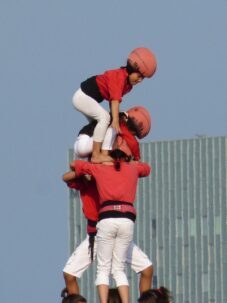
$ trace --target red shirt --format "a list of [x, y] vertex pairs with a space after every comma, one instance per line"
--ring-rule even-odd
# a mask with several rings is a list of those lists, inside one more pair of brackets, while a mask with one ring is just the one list
[[149, 175], [151, 169], [149, 165], [145, 163], [138, 163], [134, 162], [128, 163], [122, 161], [120, 171], [117, 171], [113, 165], [97, 164], [92, 164], [92, 163], [80, 160], [73, 161], [74, 162], [77, 175], [90, 174], [95, 178], [101, 204], [105, 201], [111, 200], [129, 202], [134, 203], [135, 199], [136, 192], [138, 180], [139, 177], [144, 177]]
[[122, 96], [126, 94], [130, 91], [131, 91], [132, 87], [128, 82], [128, 74], [125, 68], [121, 68], [107, 71], [103, 74], [99, 75], [96, 76], [96, 81], [99, 88], [100, 92], [104, 99], [109, 100], [107, 101], [118, 100], [120, 103], [122, 100]]
[[83, 213], [86, 218], [93, 221], [97, 221], [98, 219], [98, 212], [100, 207], [99, 202], [99, 197], [95, 181], [90, 181], [85, 182], [84, 180], [80, 178], [76, 178], [76, 179], [67, 183], [68, 187], [72, 189], [75, 189], [80, 191], [80, 196], [82, 204]]
[[122, 133], [123, 134], [117, 136], [121, 136], [126, 142], [134, 158], [134, 160], [139, 161], [140, 159], [140, 150], [139, 143], [136, 139], [135, 137], [130, 131], [127, 126], [125, 122], [122, 122], [121, 121], [120, 126]]

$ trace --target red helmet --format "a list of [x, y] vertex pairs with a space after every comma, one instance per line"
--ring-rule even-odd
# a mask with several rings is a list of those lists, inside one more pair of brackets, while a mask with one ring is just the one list
[[157, 63], [156, 59], [154, 55], [149, 49], [144, 47], [134, 49], [129, 55], [128, 58], [128, 62], [132, 67], [133, 69], [137, 70], [145, 77], [150, 78], [155, 73], [157, 65]]
[[131, 118], [135, 125], [137, 129], [137, 133], [136, 136], [140, 139], [144, 138], [149, 132], [151, 128], [151, 117], [149, 111], [144, 107], [140, 106], [136, 106], [128, 110], [127, 111], [128, 116]]

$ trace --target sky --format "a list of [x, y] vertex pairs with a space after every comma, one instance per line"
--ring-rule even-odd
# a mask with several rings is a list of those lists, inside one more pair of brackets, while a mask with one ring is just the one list
[[152, 130], [143, 142], [194, 138], [199, 135], [212, 136], [227, 136], [227, 0], [204, 0], [196, 1], [168, 0], [115, 1], [98, 0], [94, 1], [80, 0], [0, 0], [0, 136], [1, 140], [0, 157], [0, 280], [1, 302], [11, 301], [18, 303], [53, 303], [60, 302], [59, 294], [64, 285], [62, 269], [69, 255], [68, 242], [68, 196], [66, 187], [61, 180], [61, 176], [67, 169], [67, 150], [72, 147], [77, 134], [81, 127], [86, 124], [85, 118], [72, 107], [72, 95], [79, 87], [81, 82], [90, 76], [124, 65], [131, 50], [137, 47], [144, 46], [152, 49], [157, 58], [158, 66], [156, 74], [150, 79], [146, 79], [123, 98], [120, 109], [125, 110], [136, 105], [143, 105], [150, 111], [152, 118]]

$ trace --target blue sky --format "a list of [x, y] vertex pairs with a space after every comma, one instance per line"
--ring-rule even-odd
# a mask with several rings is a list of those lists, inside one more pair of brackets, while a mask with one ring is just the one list
[[1, 140], [0, 163], [1, 198], [0, 203], [0, 236], [1, 240], [0, 259], [0, 285], [2, 302], [9, 299], [17, 303], [60, 302], [59, 295], [61, 289], [64, 285], [61, 272], [68, 255], [68, 226], [67, 191], [60, 177], [67, 168], [67, 150], [72, 146], [77, 133], [86, 121], [84, 117], [73, 109], [71, 99], [74, 92], [79, 86], [81, 81], [92, 75], [123, 65], [129, 52], [135, 47], [144, 46], [151, 48], [157, 56], [158, 68], [156, 75], [152, 78], [144, 81], [125, 97], [121, 106], [122, 110], [141, 104], [150, 110], [152, 117], [152, 131], [143, 141], [170, 140], [196, 137], [196, 135], [227, 136], [227, 17], [227, 0], [212, 0], [130, 1], [44, 0], [1, 0], [0, 5], [0, 136]]

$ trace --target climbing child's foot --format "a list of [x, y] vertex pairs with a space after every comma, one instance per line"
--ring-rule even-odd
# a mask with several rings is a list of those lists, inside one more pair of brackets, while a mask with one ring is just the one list
[[91, 160], [92, 163], [97, 163], [110, 162], [114, 160], [109, 156], [107, 155], [104, 155], [100, 153], [99, 155], [92, 155]]

